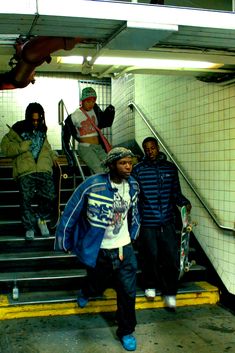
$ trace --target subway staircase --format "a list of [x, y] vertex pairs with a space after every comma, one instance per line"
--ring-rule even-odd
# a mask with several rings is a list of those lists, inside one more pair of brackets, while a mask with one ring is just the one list
[[[116, 310], [115, 292], [111, 289], [107, 289], [102, 297], [91, 300], [85, 309], [78, 308], [76, 301], [77, 292], [84, 280], [86, 273], [84, 268], [74, 255], [54, 251], [54, 235], [55, 229], [51, 229], [51, 234], [50, 238], [44, 238], [39, 235], [31, 242], [25, 241], [23, 228], [20, 219], [19, 194], [16, 183], [12, 177], [12, 162], [10, 158], [0, 157], [0, 281], [0, 320], [16, 318], [57, 315], [65, 315], [104, 312]], [[192, 247], [191, 256], [196, 262], [179, 282], [179, 289], [177, 297], [177, 306], [204, 304], [216, 304], [219, 300], [219, 290], [207, 282], [207, 268], [203, 265], [197, 265], [201, 262], [197, 257], [197, 253]], [[67, 201], [74, 189], [83, 180], [78, 172], [77, 176], [68, 174], [68, 168], [65, 156], [59, 154], [59, 161], [62, 171], [60, 206], [62, 212]], [[164, 306], [159, 292], [154, 301], [149, 301], [144, 297], [144, 293], [141, 287], [141, 273], [138, 271], [138, 280], [136, 309], [159, 308]], [[81, 164], [85, 176], [90, 175], [87, 167]]]

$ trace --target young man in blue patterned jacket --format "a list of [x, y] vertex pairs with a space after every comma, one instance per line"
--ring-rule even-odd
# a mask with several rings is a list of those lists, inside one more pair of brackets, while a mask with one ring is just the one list
[[133, 155], [131, 151], [122, 147], [116, 147], [109, 152], [103, 164], [109, 169], [108, 173], [93, 175], [80, 184], [71, 197], [66, 206], [56, 233], [56, 249], [67, 251], [73, 251], [81, 262], [87, 266], [87, 280], [78, 297], [78, 305], [83, 308], [87, 305], [90, 297], [101, 295], [104, 291], [111, 277], [114, 277], [114, 286], [117, 293], [117, 320], [118, 324], [117, 335], [125, 349], [131, 351], [136, 349], [136, 340], [133, 334], [136, 324], [135, 308], [137, 263], [131, 240], [135, 240], [139, 232], [139, 215], [137, 205], [138, 201], [139, 187], [135, 179], [131, 176]]
[[179, 264], [178, 243], [177, 235], [175, 229], [175, 207], [186, 205], [188, 213], [191, 209], [191, 205], [189, 200], [182, 194], [176, 166], [172, 163], [166, 160], [165, 154], [159, 151], [158, 141], [153, 137], [147, 137], [142, 144], [145, 154], [143, 160], [134, 167], [132, 174], [138, 182], [140, 187], [140, 202], [141, 228], [139, 240], [140, 250], [142, 257], [142, 264], [143, 284], [145, 288], [145, 294], [148, 299], [153, 300], [156, 294], [156, 287], [160, 288], [166, 307], [175, 310], [176, 304], [176, 295], [178, 287]]

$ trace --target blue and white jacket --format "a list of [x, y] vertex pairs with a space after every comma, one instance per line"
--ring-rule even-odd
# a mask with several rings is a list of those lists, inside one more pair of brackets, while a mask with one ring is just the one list
[[[66, 206], [56, 231], [55, 250], [71, 251], [75, 253], [80, 261], [86, 265], [93, 267], [96, 265], [96, 261], [106, 228], [110, 223], [113, 217], [113, 207], [114, 193], [116, 189], [112, 189], [109, 174], [100, 174], [92, 175], [79, 185], [70, 198]], [[139, 232], [140, 222], [139, 224], [138, 202], [139, 186], [135, 179], [131, 176], [127, 179], [130, 186], [130, 197], [131, 201], [128, 213], [128, 225], [131, 239], [133, 240], [137, 238]]]
[[182, 194], [176, 166], [171, 162], [167, 161], [164, 153], [159, 152], [158, 158], [153, 162], [144, 157], [141, 162], [134, 166], [132, 174], [134, 178], [138, 181], [140, 189], [140, 202], [139, 202], [141, 217], [141, 225], [147, 227], [163, 226], [175, 221], [175, 207], [177, 206], [181, 207], [184, 205], [190, 204], [190, 201]]

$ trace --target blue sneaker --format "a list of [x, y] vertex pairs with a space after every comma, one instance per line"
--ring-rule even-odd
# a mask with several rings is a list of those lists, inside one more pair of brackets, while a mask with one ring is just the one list
[[122, 344], [124, 349], [128, 351], [132, 351], [136, 350], [137, 345], [135, 337], [133, 335], [129, 334], [130, 335], [126, 335], [120, 338]]
[[84, 308], [87, 304], [89, 300], [89, 298], [85, 297], [81, 289], [78, 293], [77, 302], [77, 303], [80, 308]]

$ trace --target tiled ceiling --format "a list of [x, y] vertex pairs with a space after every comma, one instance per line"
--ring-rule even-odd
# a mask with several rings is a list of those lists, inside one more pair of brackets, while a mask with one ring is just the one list
[[[193, 75], [208, 80], [218, 82], [231, 79], [235, 74], [235, 15], [232, 11], [232, 1], [228, 8], [222, 8], [223, 1], [212, 1], [220, 7], [215, 11], [209, 10], [211, 1], [165, 1], [165, 5], [153, 5], [145, 1], [134, 3], [130, 2], [69, 0], [64, 1], [48, 0], [9, 0], [0, 3], [0, 72], [7, 72], [11, 70], [9, 62], [15, 53], [14, 43], [21, 37], [25, 40], [43, 36], [62, 37], [79, 37], [83, 39], [71, 50], [52, 50], [51, 55], [52, 59], [49, 64], [45, 62], [36, 67], [36, 72], [75, 72], [82, 75], [97, 77], [118, 77], [126, 73], [167, 74], [176, 73], [174, 70], [162, 69], [139, 68], [132, 65], [127, 66], [109, 65], [103, 66], [94, 64], [95, 58], [102, 56], [113, 56], [143, 58], [178, 59], [208, 61], [225, 64], [221, 69], [182, 70], [176, 74]], [[84, 58], [84, 64], [57, 64], [57, 56], [72, 56], [81, 54]], [[85, 59], [89, 56], [93, 57], [90, 63]], [[190, 5], [195, 7], [177, 7]], [[204, 8], [208, 2], [208, 9]]]

